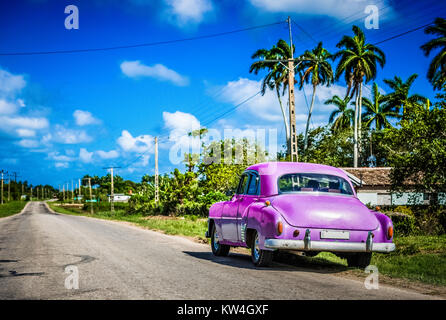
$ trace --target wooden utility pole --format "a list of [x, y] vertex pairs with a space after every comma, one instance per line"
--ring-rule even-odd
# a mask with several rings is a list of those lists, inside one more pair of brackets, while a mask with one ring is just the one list
[[158, 163], [158, 139], [159, 138], [155, 137], [155, 204], [158, 205], [159, 203], [159, 180]]
[[116, 168], [122, 168], [120, 167], [107, 167], [102, 169], [110, 169], [111, 177], [111, 192], [110, 197], [111, 207], [111, 211], [114, 212], [114, 184], [113, 177], [114, 179], [113, 169]]
[[290, 162], [298, 162], [298, 149], [296, 127], [295, 102], [294, 91], [294, 67], [293, 48], [291, 26], [291, 20], [289, 16], [287, 20], [288, 22], [290, 43], [291, 57], [288, 61], [288, 82], [289, 104], [289, 110], [290, 132], [290, 144], [289, 148], [290, 152]]
[[4, 175], [5, 171], [3, 170], [1, 170], [1, 204], [5, 203], [4, 202], [3, 195], [3, 191]]
[[71, 185], [72, 189], [71, 187], [72, 197], [72, 203], [74, 203], [74, 190], [73, 179]]
[[81, 179], [79, 179], [79, 190], [78, 197], [78, 201], [81, 202], [80, 196], [81, 197], [82, 196], [81, 191]]
[[[92, 178], [88, 178], [89, 189], [90, 197], [90, 201], [94, 200], [92, 198], [92, 196], [91, 180], [91, 179]], [[90, 204], [90, 212], [93, 216], [93, 202], [90, 202], [91, 206]]]
[[30, 192], [31, 190], [30, 195], [30, 200], [32, 201], [33, 192], [33, 188], [31, 185], [31, 189]]
[[62, 188], [63, 192], [62, 190], [63, 194], [63, 203], [65, 200], [65, 184], [63, 184], [63, 190]]
[[8, 203], [10, 200], [10, 187], [11, 181], [10, 177], [11, 177], [9, 173], [8, 175]]

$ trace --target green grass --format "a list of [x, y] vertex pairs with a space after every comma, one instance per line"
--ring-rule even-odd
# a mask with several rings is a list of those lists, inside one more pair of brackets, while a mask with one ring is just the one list
[[27, 202], [25, 201], [11, 201], [3, 204], [0, 204], [0, 218], [8, 216], [19, 213], [24, 207], [25, 206]]
[[[394, 278], [407, 279], [430, 284], [446, 286], [446, 235], [441, 236], [411, 236], [395, 238], [396, 250], [388, 254], [373, 253], [371, 264], [377, 266], [380, 274]], [[111, 220], [127, 221], [154, 230], [159, 230], [167, 234], [197, 237], [205, 241], [204, 234], [207, 227], [206, 219], [188, 216], [173, 218], [147, 217], [139, 215], [128, 215], [122, 210], [117, 210], [113, 213], [109, 211], [95, 213], [93, 217]], [[346, 269], [347, 261], [331, 253], [323, 252], [314, 257], [298, 257], [298, 264], [304, 266], [327, 269]], [[61, 213], [90, 216], [88, 213], [79, 209], [59, 207], [49, 203], [54, 210]]]
[[207, 228], [207, 219], [199, 218], [195, 216], [188, 216], [172, 218], [165, 217], [154, 217], [138, 215], [129, 215], [123, 210], [115, 210], [115, 212], [107, 211], [97, 212], [91, 215], [87, 212], [77, 208], [58, 206], [52, 203], [48, 203], [53, 210], [57, 212], [66, 214], [90, 216], [97, 218], [130, 222], [152, 230], [158, 230], [170, 235], [180, 235], [200, 238], [201, 240], [206, 241], [204, 234]]

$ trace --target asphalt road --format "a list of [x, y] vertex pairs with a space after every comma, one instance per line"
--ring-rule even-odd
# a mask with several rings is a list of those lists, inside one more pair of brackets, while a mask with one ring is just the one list
[[[382, 286], [377, 290], [367, 290], [362, 281], [343, 278], [326, 272], [275, 263], [272, 268], [260, 269], [252, 267], [249, 255], [232, 254], [228, 257], [214, 257], [207, 245], [199, 244], [181, 237], [170, 236], [120, 223], [83, 217], [52, 214], [43, 203], [32, 202], [22, 214], [0, 219], [0, 299], [428, 299], [433, 297], [404, 290]], [[65, 289], [65, 279], [70, 275], [65, 272], [67, 266], [76, 266], [79, 274], [79, 289]]]

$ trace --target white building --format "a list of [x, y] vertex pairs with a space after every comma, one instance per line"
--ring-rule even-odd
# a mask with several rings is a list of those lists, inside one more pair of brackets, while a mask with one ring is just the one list
[[[373, 168], [366, 167], [362, 168], [342, 168], [350, 178], [356, 189], [358, 197], [364, 204], [368, 204], [373, 206], [380, 205], [404, 205], [429, 204], [431, 194], [410, 191], [410, 186], [414, 184], [413, 182], [408, 183], [406, 192], [396, 193], [391, 193], [390, 190], [391, 185], [390, 174], [391, 167], [377, 167]], [[438, 200], [439, 204], [446, 204], [446, 194], [440, 193], [438, 195]]]
[[[121, 193], [116, 193], [118, 194], [114, 194], [114, 202], [128, 202], [131, 196], [130, 195], [126, 195]], [[111, 195], [108, 195], [108, 200], [110, 203], [111, 199]]]

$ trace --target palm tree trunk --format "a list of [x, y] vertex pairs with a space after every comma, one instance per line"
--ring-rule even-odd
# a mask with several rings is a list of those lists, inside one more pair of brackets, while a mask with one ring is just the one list
[[362, 146], [361, 142], [362, 136], [361, 132], [362, 124], [362, 83], [361, 81], [359, 88], [359, 98], [358, 117], [358, 152], [359, 156], [361, 154]]
[[281, 109], [284, 121], [286, 133], [287, 150], [287, 154], [291, 153], [290, 152], [289, 148], [290, 136], [290, 132], [288, 120], [286, 116], [286, 113], [283, 106], [280, 96], [280, 92], [278, 87], [276, 85], [276, 91], [279, 102]]
[[355, 105], [354, 128], [354, 149], [353, 162], [354, 160], [353, 166], [356, 168], [358, 165], [358, 106], [359, 102], [358, 101], [359, 96], [358, 92], [356, 92]]
[[316, 89], [317, 85], [313, 85], [313, 92], [312, 99], [308, 116], [306, 126], [304, 142], [304, 150], [308, 149], [307, 148], [308, 142], [308, 134], [309, 126], [310, 122], [315, 99]]

